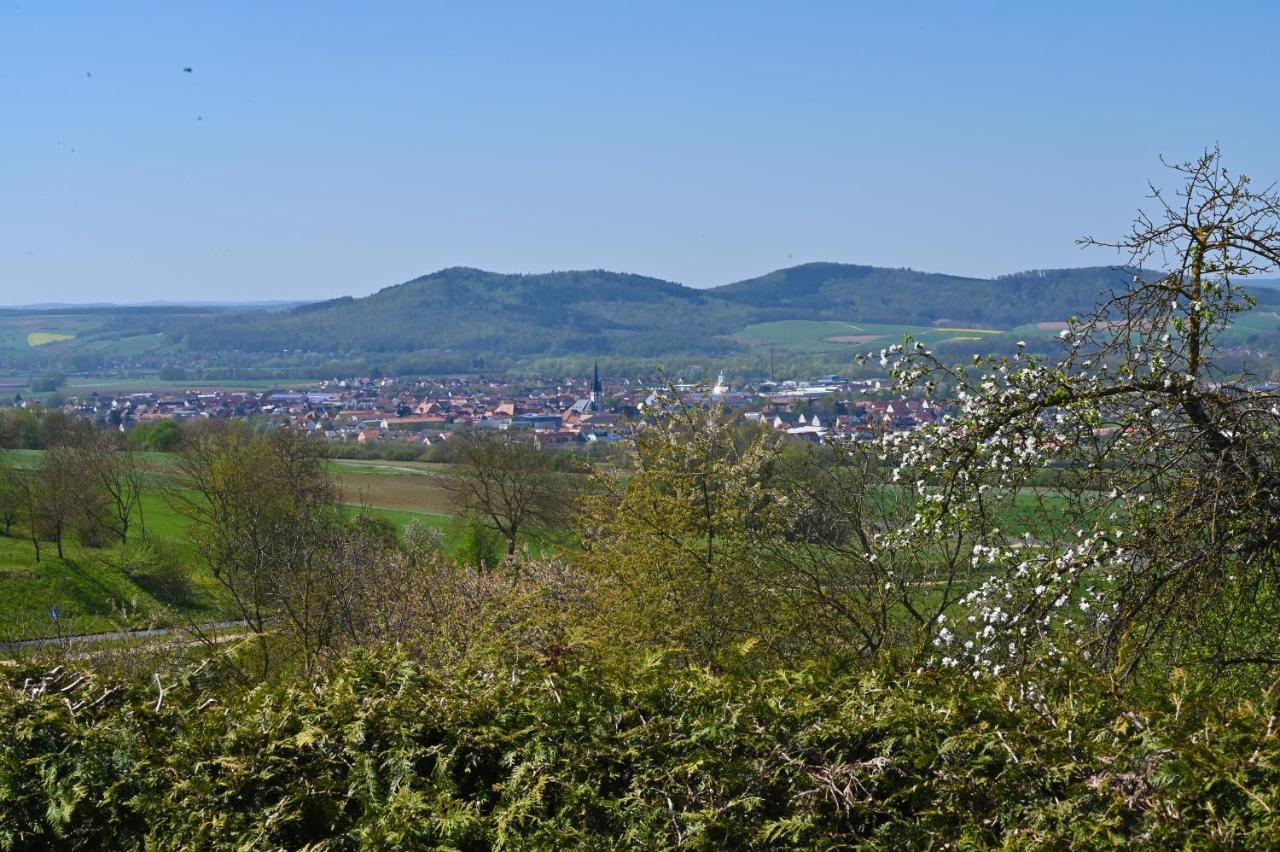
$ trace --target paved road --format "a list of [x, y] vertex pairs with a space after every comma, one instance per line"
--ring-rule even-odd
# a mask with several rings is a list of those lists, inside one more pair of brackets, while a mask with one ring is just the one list
[[[145, 638], [165, 636], [186, 631], [184, 627], [158, 627], [142, 629], [115, 631], [26, 640], [12, 642], [0, 643], [0, 652], [8, 652], [41, 647], [115, 641], [132, 638]], [[247, 626], [248, 622], [241, 620], [233, 620], [196, 625], [201, 632], [215, 631]]]

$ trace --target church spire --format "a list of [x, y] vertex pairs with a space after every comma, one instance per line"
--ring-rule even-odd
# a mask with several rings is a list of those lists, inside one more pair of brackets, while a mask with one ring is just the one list
[[598, 361], [593, 364], [593, 381], [590, 399], [594, 410], [599, 411], [601, 406], [602, 389], [599, 377], [598, 366]]

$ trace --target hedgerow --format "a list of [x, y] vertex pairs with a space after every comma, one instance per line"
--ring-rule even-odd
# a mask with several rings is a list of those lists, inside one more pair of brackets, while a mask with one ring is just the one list
[[1214, 846], [1257, 849], [1280, 845], [1280, 754], [1273, 697], [1223, 703], [1175, 679], [1165, 693], [1141, 700], [1116, 697], [1106, 680], [1087, 673], [1044, 675], [1035, 689], [1027, 679], [968, 679], [949, 671], [904, 677], [828, 666], [767, 674], [730, 674], [689, 667], [661, 655], [622, 669], [580, 664], [431, 667], [385, 651], [351, 656], [320, 679], [263, 685], [224, 703], [197, 678], [133, 683], [66, 671], [9, 670], [0, 704], [0, 724], [10, 740], [0, 754], [0, 846], [7, 848], [725, 848]]

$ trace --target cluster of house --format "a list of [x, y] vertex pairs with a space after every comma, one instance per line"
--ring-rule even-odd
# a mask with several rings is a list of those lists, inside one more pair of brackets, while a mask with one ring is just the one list
[[671, 404], [672, 390], [686, 403], [722, 405], [741, 417], [816, 443], [834, 436], [868, 438], [885, 431], [905, 431], [937, 420], [943, 413], [938, 403], [923, 399], [877, 399], [871, 383], [841, 381], [834, 375], [816, 383], [767, 383], [749, 390], [730, 390], [722, 375], [711, 389], [679, 384], [661, 390], [630, 380], [611, 381], [606, 391], [597, 371], [590, 381], [569, 380], [557, 385], [519, 386], [469, 375], [434, 380], [368, 379], [333, 380], [305, 390], [156, 392], [72, 397], [64, 410], [99, 420], [105, 427], [128, 431], [139, 424], [171, 419], [264, 419], [316, 432], [331, 441], [367, 445], [397, 444], [427, 446], [445, 440], [459, 428], [527, 430], [546, 446], [619, 441], [627, 437], [632, 420]]
[[783, 431], [793, 436], [819, 442], [833, 436], [869, 440], [882, 433], [909, 431], [921, 425], [936, 422], [943, 416], [944, 406], [936, 401], [923, 398], [884, 400], [835, 401], [825, 414], [810, 410], [797, 410], [797, 399], [795, 395], [768, 398], [762, 408], [744, 414], [746, 419], [762, 422], [771, 429]]

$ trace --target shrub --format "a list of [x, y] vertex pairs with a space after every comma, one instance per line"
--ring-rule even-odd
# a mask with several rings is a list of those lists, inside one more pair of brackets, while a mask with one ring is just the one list
[[502, 536], [472, 513], [467, 513], [454, 519], [450, 535], [452, 556], [462, 565], [491, 570], [501, 563], [504, 553], [504, 544]]
[[305, 847], [595, 848], [1078, 847], [1103, 846], [1272, 848], [1280, 839], [1280, 752], [1271, 697], [1222, 703], [1174, 679], [1166, 693], [1136, 704], [1118, 700], [1101, 677], [1046, 676], [1037, 689], [1005, 679], [975, 681], [936, 671], [913, 677], [813, 668], [742, 677], [680, 666], [661, 656], [618, 670], [605, 670], [570, 656], [528, 665], [425, 666], [388, 653], [351, 657], [318, 682], [264, 685], [224, 705], [192, 678], [166, 678], [163, 702], [153, 681], [109, 681], [67, 672], [11, 671], [0, 694], [0, 725], [11, 734], [0, 759], [0, 846], [18, 847]]
[[111, 557], [113, 563], [127, 578], [157, 600], [172, 605], [179, 605], [191, 602], [194, 592], [190, 571], [180, 555], [171, 545], [155, 539], [133, 540], [119, 547]]

